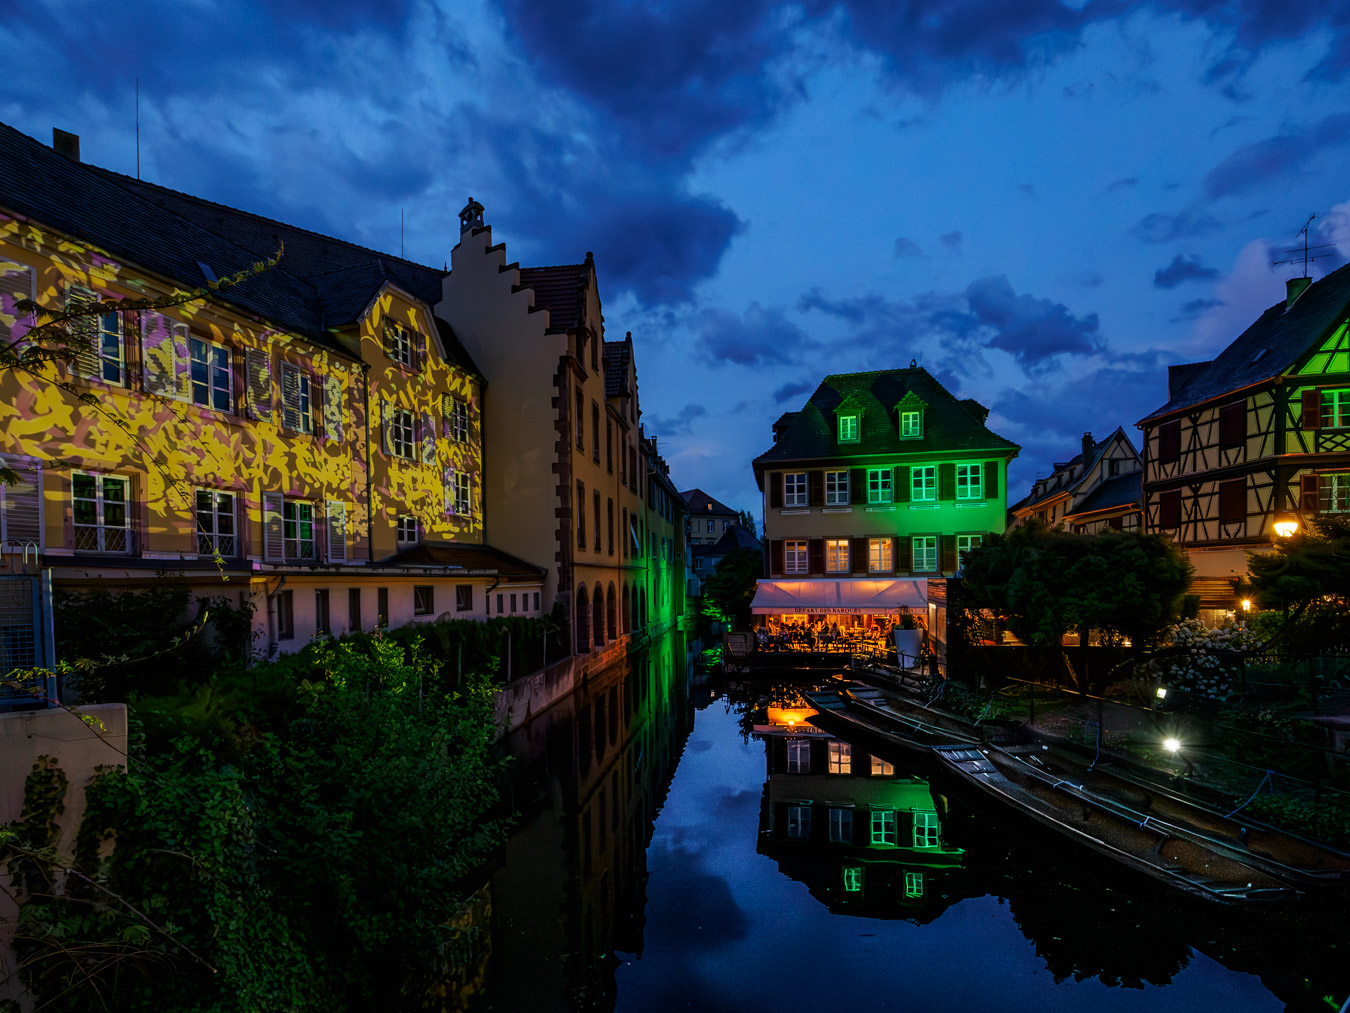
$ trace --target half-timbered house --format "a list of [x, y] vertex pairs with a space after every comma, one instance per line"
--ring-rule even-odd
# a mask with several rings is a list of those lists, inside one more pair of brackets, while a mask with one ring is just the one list
[[1120, 427], [1102, 441], [1094, 441], [1090, 433], [1083, 434], [1080, 454], [1067, 461], [1055, 462], [1050, 474], [1035, 481], [1029, 494], [1009, 508], [1009, 527], [1035, 520], [1079, 534], [1093, 534], [1103, 530], [1138, 531], [1141, 527], [1141, 489], [1142, 459], [1129, 438]]
[[1144, 493], [1146, 531], [1168, 534], [1192, 557], [1202, 609], [1232, 609], [1236, 604], [1234, 581], [1246, 572], [1246, 552], [1269, 549], [1274, 539], [1297, 530], [1319, 514], [1350, 512], [1350, 267], [1344, 267], [1316, 282], [1291, 278], [1285, 300], [1271, 307], [1212, 361], [1170, 366], [1168, 401], [1137, 424], [1144, 431]]

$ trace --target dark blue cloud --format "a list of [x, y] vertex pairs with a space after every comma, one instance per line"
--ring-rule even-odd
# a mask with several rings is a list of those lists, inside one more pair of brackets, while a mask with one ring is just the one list
[[923, 255], [921, 248], [913, 241], [905, 237], [896, 237], [894, 244], [894, 257], [898, 259], [905, 258], [921, 258]]
[[693, 421], [707, 416], [707, 410], [702, 404], [692, 403], [684, 406], [674, 416], [666, 417], [651, 415], [650, 420], [650, 429], [664, 436], [691, 435]]
[[1217, 198], [1264, 186], [1302, 167], [1322, 150], [1344, 146], [1350, 139], [1350, 112], [1326, 116], [1302, 133], [1287, 133], [1273, 136], [1240, 147], [1207, 173], [1202, 182], [1207, 197]]
[[971, 315], [981, 328], [991, 332], [986, 345], [1010, 353], [1028, 374], [1040, 374], [1055, 367], [1058, 357], [1064, 355], [1092, 355], [1104, 350], [1096, 312], [1080, 317], [1073, 315], [1063, 304], [1025, 294], [1016, 295], [1006, 277], [996, 276], [976, 280], [966, 289]]
[[781, 404], [787, 401], [799, 398], [804, 394], [808, 394], [815, 389], [815, 384], [808, 382], [790, 382], [779, 387], [773, 394], [773, 400], [775, 404]]
[[963, 238], [962, 232], [957, 230], [939, 236], [941, 244], [948, 250], [954, 252], [959, 252], [962, 246]]
[[773, 308], [766, 309], [753, 302], [742, 316], [723, 309], [703, 310], [698, 317], [699, 336], [696, 342], [696, 352], [718, 363], [731, 363], [747, 366], [779, 365], [799, 361], [805, 353], [813, 352], [818, 346], [797, 326], [786, 318], [782, 310]]
[[1215, 307], [1224, 305], [1223, 300], [1204, 298], [1199, 298], [1183, 303], [1177, 317], [1173, 318], [1173, 322], [1182, 322], [1193, 320], [1206, 311]]
[[1221, 224], [1210, 214], [1194, 210], [1185, 210], [1176, 214], [1156, 212], [1147, 215], [1131, 229], [1131, 233], [1145, 242], [1160, 243], [1207, 235], [1222, 229]]
[[1180, 255], [1176, 255], [1170, 264], [1157, 270], [1154, 276], [1153, 283], [1156, 288], [1170, 289], [1188, 281], [1211, 281], [1219, 278], [1222, 274], [1215, 268], [1203, 266], [1197, 257]]

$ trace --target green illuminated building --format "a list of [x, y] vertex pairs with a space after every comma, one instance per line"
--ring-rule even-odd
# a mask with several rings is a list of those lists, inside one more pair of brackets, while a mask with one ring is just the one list
[[774, 446], [752, 462], [762, 492], [769, 578], [760, 582], [754, 605], [756, 614], [828, 615], [832, 618], [889, 615], [926, 606], [925, 578], [949, 575], [959, 568], [961, 553], [980, 543], [986, 534], [1005, 530], [1006, 466], [1020, 448], [986, 427], [987, 409], [972, 399], [958, 400], [920, 366], [903, 369], [827, 376], [800, 411], [785, 414], [774, 425]]

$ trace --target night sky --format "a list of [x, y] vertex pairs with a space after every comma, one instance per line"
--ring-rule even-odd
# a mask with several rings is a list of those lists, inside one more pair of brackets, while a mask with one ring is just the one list
[[698, 485], [734, 506], [760, 511], [749, 459], [771, 446], [771, 422], [801, 405], [826, 373], [906, 366], [915, 358], [957, 395], [991, 407], [990, 427], [1024, 447], [1010, 478], [1010, 499], [1021, 498], [1036, 475], [1077, 452], [1080, 434], [1127, 428], [1165, 400], [1166, 364], [1211, 358], [1282, 293], [1299, 268], [1271, 267], [1315, 211], [1313, 242], [1335, 244], [1311, 272], [1318, 277], [1350, 257], [1350, 2], [1291, 0], [1060, 3], [1053, 0], [804, 3], [600, 0], [191, 2], [58, 3], [7, 4], [0, 44], [8, 68], [0, 118], [48, 144], [53, 125], [80, 134], [85, 161], [136, 174], [135, 81], [140, 78], [140, 171], [144, 179], [390, 252], [407, 257], [440, 267], [458, 237], [457, 212], [470, 194], [483, 203], [496, 240], [524, 265], [577, 262], [594, 250], [610, 340], [634, 332], [644, 417], [682, 489]]

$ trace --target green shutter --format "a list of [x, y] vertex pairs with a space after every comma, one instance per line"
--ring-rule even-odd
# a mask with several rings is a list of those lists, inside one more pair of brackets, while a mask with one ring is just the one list
[[999, 461], [984, 462], [984, 498], [989, 499], [999, 499]]
[[908, 503], [911, 499], [911, 483], [910, 468], [906, 466], [900, 466], [894, 469], [893, 482], [893, 498], [895, 503]]
[[938, 464], [938, 500], [943, 501], [950, 501], [956, 499], [955, 464], [951, 462]]

